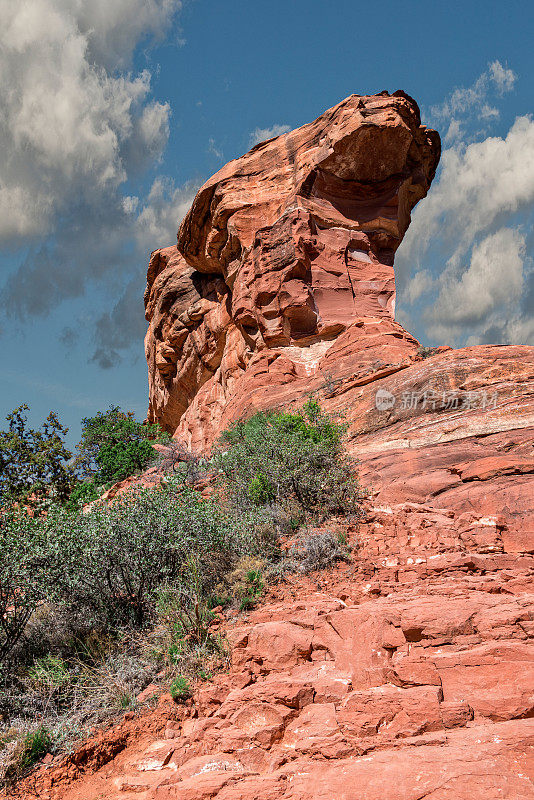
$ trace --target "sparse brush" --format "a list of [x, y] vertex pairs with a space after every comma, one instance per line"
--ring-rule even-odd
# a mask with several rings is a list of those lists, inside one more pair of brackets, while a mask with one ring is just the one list
[[162, 451], [158, 466], [163, 472], [172, 474], [179, 478], [185, 483], [191, 485], [201, 478], [206, 473], [208, 462], [204, 459], [188, 450], [182, 443], [170, 440], [166, 445]]
[[349, 560], [350, 554], [346, 542], [342, 542], [339, 537], [328, 531], [321, 533], [309, 533], [299, 537], [289, 552], [289, 556], [298, 567], [299, 571], [306, 573], [317, 570], [332, 568], [337, 562]]
[[21, 739], [14, 739], [12, 748], [8, 748], [9, 752], [8, 759], [4, 765], [3, 776], [4, 781], [8, 783], [22, 776], [38, 761], [49, 752], [52, 745], [52, 739], [48, 730], [44, 727], [40, 727], [32, 731], [27, 732]]

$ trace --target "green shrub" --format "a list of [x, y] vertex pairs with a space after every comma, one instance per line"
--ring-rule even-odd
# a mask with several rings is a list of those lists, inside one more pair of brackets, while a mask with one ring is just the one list
[[183, 702], [191, 696], [191, 691], [189, 682], [184, 676], [177, 676], [170, 685], [169, 689], [171, 696], [175, 702]]
[[47, 729], [42, 726], [35, 731], [27, 734], [22, 743], [22, 748], [18, 759], [17, 770], [18, 774], [23, 774], [45, 755], [49, 752], [52, 744], [52, 739]]
[[417, 354], [423, 359], [429, 358], [437, 353], [439, 349], [438, 347], [424, 346], [420, 346], [417, 351]]
[[46, 538], [39, 521], [24, 511], [11, 511], [0, 514], [0, 663], [6, 659], [21, 637], [32, 614], [38, 605], [46, 597], [46, 588], [42, 573], [43, 555], [46, 551]]
[[123, 412], [118, 406], [111, 406], [106, 412], [98, 412], [95, 416], [82, 419], [82, 438], [77, 447], [77, 453], [74, 464], [80, 478], [93, 480], [96, 485], [122, 480], [146, 468], [156, 454], [150, 442], [156, 440], [167, 440], [169, 436], [164, 436], [159, 425], [145, 425], [134, 420], [132, 412]]
[[46, 656], [35, 660], [32, 666], [28, 671], [28, 676], [33, 684], [45, 690], [52, 692], [66, 685], [70, 679], [68, 668], [66, 664], [62, 658], [48, 653]]
[[67, 501], [65, 504], [65, 508], [71, 512], [76, 512], [82, 508], [85, 505], [99, 498], [103, 492], [103, 486], [99, 486], [92, 480], [90, 481], [83, 481], [79, 483], [73, 488]]
[[169, 650], [172, 660], [176, 663], [188, 648], [206, 646], [210, 641], [210, 626], [214, 619], [214, 615], [206, 601], [198, 594], [192, 593], [181, 587], [176, 588], [167, 586], [160, 589], [158, 593], [157, 605], [158, 617], [165, 622], [171, 633], [172, 643]]
[[302, 409], [293, 413], [274, 411], [258, 413], [245, 422], [238, 422], [222, 435], [215, 457], [231, 499], [239, 508], [248, 509], [255, 506], [267, 506], [274, 502], [285, 509], [296, 503], [306, 513], [356, 512], [359, 508], [360, 493], [355, 476], [355, 463], [345, 454], [343, 446], [344, 426], [333, 422], [329, 416], [323, 413], [315, 401], [309, 401]]
[[47, 565], [48, 590], [53, 598], [68, 605], [93, 623], [114, 627], [126, 624], [141, 626], [149, 621], [157, 587], [179, 580], [183, 583], [192, 579], [192, 553], [199, 577], [199, 595], [210, 590], [246, 544], [244, 535], [233, 526], [231, 519], [216, 501], [203, 500], [197, 492], [170, 482], [154, 489], [140, 488], [122, 495], [109, 505], [101, 503], [95, 505], [85, 514], [73, 515], [57, 508], [40, 523], [45, 528], [49, 554]]
[[249, 569], [245, 575], [244, 588], [241, 598], [240, 607], [241, 611], [249, 610], [255, 607], [264, 590], [264, 583], [262, 573], [260, 569]]
[[272, 482], [263, 474], [259, 474], [253, 478], [248, 485], [247, 494], [250, 501], [257, 506], [263, 506], [273, 502], [276, 498], [276, 488]]

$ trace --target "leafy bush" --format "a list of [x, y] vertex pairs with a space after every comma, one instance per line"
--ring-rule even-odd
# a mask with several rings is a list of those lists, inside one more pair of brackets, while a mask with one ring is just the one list
[[331, 568], [339, 561], [348, 559], [349, 552], [346, 541], [330, 532], [318, 533], [308, 533], [300, 537], [290, 550], [289, 556], [296, 564], [298, 569], [305, 573], [317, 570]]
[[45, 656], [35, 660], [28, 672], [28, 676], [34, 685], [40, 686], [48, 691], [53, 691], [59, 689], [65, 685], [69, 679], [69, 675], [67, 666], [63, 659], [58, 656], [48, 654]]
[[28, 406], [23, 404], [6, 417], [8, 429], [0, 432], [0, 506], [9, 507], [15, 503], [36, 507], [53, 500], [62, 502], [67, 498], [73, 478], [72, 472], [66, 463], [72, 455], [63, 442], [68, 430], [62, 427], [56, 414], [51, 412], [39, 430], [28, 428], [27, 417]]
[[76, 449], [77, 453], [74, 464], [80, 478], [92, 480], [97, 485], [118, 481], [146, 468], [156, 454], [150, 442], [168, 438], [164, 436], [159, 425], [145, 425], [134, 420], [132, 412], [123, 412], [118, 406], [112, 406], [105, 412], [99, 412], [93, 417], [83, 418], [82, 423], [82, 438]]
[[73, 489], [65, 505], [66, 509], [71, 512], [75, 512], [79, 510], [85, 505], [96, 500], [102, 495], [103, 487], [96, 484], [94, 480], [88, 481], [87, 480], [78, 483]]
[[239, 508], [248, 509], [255, 506], [266, 506], [274, 503], [286, 509], [296, 502], [302, 511], [309, 513], [356, 512], [359, 507], [360, 493], [355, 476], [355, 464], [345, 453], [343, 447], [344, 426], [335, 423], [323, 412], [315, 401], [309, 401], [302, 410], [292, 413], [273, 411], [258, 413], [245, 422], [238, 422], [222, 435], [215, 457], [216, 463], [221, 471], [230, 497]]
[[4, 661], [21, 637], [28, 621], [39, 603], [45, 596], [46, 592], [41, 569], [44, 544], [43, 532], [38, 520], [33, 519], [29, 514], [21, 511], [4, 512], [0, 517], [0, 662]]
[[209, 590], [246, 543], [233, 526], [231, 520], [216, 501], [203, 500], [197, 492], [170, 482], [155, 489], [140, 488], [120, 496], [111, 505], [97, 504], [87, 513], [74, 516], [58, 508], [40, 523], [45, 530], [49, 552], [47, 576], [51, 595], [98, 624], [115, 626], [127, 624], [141, 626], [149, 620], [157, 587], [180, 579], [182, 583], [190, 579], [193, 565], [198, 565], [201, 592]]
[[19, 761], [19, 768], [20, 772], [24, 772], [34, 764], [48, 752], [52, 741], [49, 733], [46, 728], [40, 727], [36, 731], [27, 734], [23, 742], [22, 750]]
[[158, 615], [166, 624], [171, 632], [172, 642], [170, 655], [176, 662], [178, 654], [182, 654], [187, 647], [204, 646], [210, 642], [210, 626], [215, 616], [206, 601], [197, 594], [192, 594], [182, 587], [175, 588], [167, 585], [159, 590], [157, 605]]

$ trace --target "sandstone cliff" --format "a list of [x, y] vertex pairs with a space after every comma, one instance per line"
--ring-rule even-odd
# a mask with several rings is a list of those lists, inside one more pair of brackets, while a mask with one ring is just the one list
[[427, 193], [439, 159], [440, 147], [438, 133], [421, 126], [417, 104], [401, 91], [393, 95], [351, 96], [310, 124], [259, 145], [218, 172], [199, 191], [180, 228], [177, 246], [153, 252], [150, 262], [145, 300], [149, 329], [146, 340], [150, 390], [149, 420], [158, 422], [195, 449], [206, 449], [227, 423], [254, 408], [295, 399], [324, 382], [334, 363], [344, 362], [351, 375], [386, 374], [413, 359], [418, 343], [394, 321], [394, 255], [408, 226], [412, 208]]

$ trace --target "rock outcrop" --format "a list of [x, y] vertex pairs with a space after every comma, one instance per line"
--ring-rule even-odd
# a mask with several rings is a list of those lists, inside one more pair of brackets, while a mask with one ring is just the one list
[[232, 645], [231, 670], [198, 688], [188, 709], [162, 697], [157, 708], [101, 733], [75, 753], [44, 768], [18, 795], [56, 800], [253, 800], [431, 800], [534, 800], [534, 348], [516, 346], [442, 347], [426, 353], [394, 319], [393, 256], [409, 224], [411, 208], [427, 193], [440, 155], [438, 134], [421, 126], [416, 103], [401, 92], [347, 99], [307, 126], [262, 144], [222, 169], [200, 190], [178, 233], [178, 245], [151, 254], [146, 297], [150, 394], [149, 421], [157, 421], [195, 450], [207, 450], [224, 426], [254, 410], [299, 403], [313, 392], [326, 410], [348, 421], [349, 448], [358, 456], [360, 480], [369, 491], [367, 520], [355, 530], [337, 521], [355, 549], [351, 564], [309, 578], [295, 577], [271, 590], [260, 611], [226, 620], [224, 629]]
[[300, 129], [260, 144], [219, 171], [199, 191], [180, 228], [177, 246], [153, 252], [150, 262], [145, 297], [146, 315], [150, 325], [146, 340], [150, 392], [149, 417], [199, 451], [208, 448], [224, 426], [248, 409], [265, 406], [265, 393], [284, 403], [313, 388], [317, 378], [328, 376], [331, 360], [344, 359], [352, 374], [386, 374], [413, 360], [418, 343], [394, 321], [394, 255], [409, 224], [412, 207], [427, 193], [440, 156], [439, 134], [421, 125], [417, 104], [403, 92], [370, 96], [353, 95]]
[[411, 208], [427, 193], [440, 155], [439, 135], [421, 125], [416, 103], [401, 91], [391, 95], [351, 96], [310, 124], [259, 145], [218, 172], [199, 191], [180, 228], [177, 246], [155, 251], [150, 261], [145, 299], [149, 328], [146, 339], [150, 392], [148, 416], [195, 450], [206, 451], [226, 425], [256, 410], [302, 402], [313, 392], [327, 411], [341, 415], [349, 424], [349, 447], [360, 460], [361, 481], [383, 502], [413, 501], [455, 508], [458, 513], [475, 511], [501, 515], [510, 536], [523, 537], [533, 533], [534, 347], [479, 346], [455, 350], [443, 346], [421, 356], [419, 343], [395, 321], [393, 257], [409, 224]]

